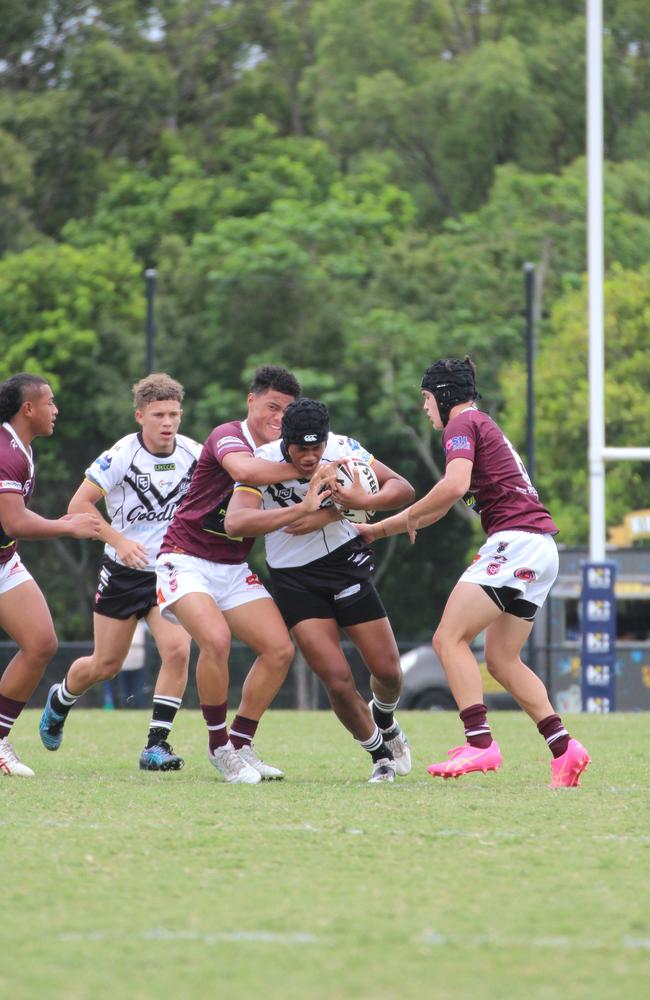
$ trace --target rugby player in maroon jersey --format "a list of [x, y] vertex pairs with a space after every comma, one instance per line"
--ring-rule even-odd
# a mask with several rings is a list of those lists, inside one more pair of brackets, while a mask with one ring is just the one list
[[[180, 621], [199, 646], [196, 678], [201, 707], [209, 733], [208, 758], [227, 782], [255, 784], [262, 780], [283, 779], [283, 772], [261, 760], [252, 744], [260, 719], [282, 685], [295, 652], [281, 614], [258, 576], [252, 572], [246, 561], [255, 539], [228, 536], [223, 522], [236, 480], [258, 486], [280, 481], [287, 476], [287, 464], [254, 458], [254, 449], [280, 437], [283, 410], [300, 394], [300, 385], [291, 373], [278, 366], [264, 366], [256, 371], [247, 398], [247, 419], [227, 422], [216, 427], [207, 438], [187, 492], [167, 530], [156, 564], [159, 608], [164, 616]], [[228, 668], [231, 634], [244, 642], [258, 655], [244, 683], [241, 703], [228, 731], [226, 722], [229, 679]]]
[[84, 513], [49, 520], [28, 509], [27, 504], [33, 492], [35, 475], [31, 442], [37, 436], [52, 436], [58, 411], [51, 388], [44, 378], [30, 373], [18, 373], [0, 385], [0, 557], [0, 625], [18, 645], [18, 650], [0, 678], [0, 775], [33, 777], [33, 771], [20, 761], [8, 738], [13, 726], [42, 677], [47, 664], [57, 650], [57, 638], [49, 610], [41, 590], [22, 563], [17, 551], [17, 539], [41, 539], [59, 537], [98, 538], [101, 526], [98, 514]]
[[558, 529], [540, 499], [518, 454], [495, 422], [476, 407], [475, 366], [469, 357], [438, 360], [426, 370], [421, 385], [425, 411], [434, 428], [441, 431], [446, 463], [445, 474], [431, 491], [404, 511], [374, 525], [361, 525], [360, 530], [367, 540], [407, 532], [414, 543], [417, 531], [441, 519], [460, 498], [479, 514], [488, 539], [453, 589], [433, 638], [433, 647], [443, 666], [463, 721], [466, 743], [450, 751], [447, 760], [428, 767], [430, 774], [447, 778], [475, 771], [499, 770], [502, 755], [489, 727], [479, 666], [469, 644], [485, 629], [485, 655], [488, 670], [533, 719], [551, 751], [551, 787], [575, 786], [590, 760], [587, 750], [569, 734], [550, 703], [543, 681], [520, 659], [537, 611], [543, 604], [558, 573], [558, 556], [554, 536]]

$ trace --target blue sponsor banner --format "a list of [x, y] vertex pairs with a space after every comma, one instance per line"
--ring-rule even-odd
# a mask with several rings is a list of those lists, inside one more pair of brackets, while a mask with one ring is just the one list
[[601, 713], [616, 711], [616, 609], [615, 588], [616, 568], [614, 563], [582, 563], [581, 619], [582, 627], [581, 662], [581, 694], [583, 711]]

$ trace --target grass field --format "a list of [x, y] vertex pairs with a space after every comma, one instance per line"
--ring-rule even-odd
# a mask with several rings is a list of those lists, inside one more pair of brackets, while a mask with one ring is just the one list
[[548, 790], [549, 756], [541, 739], [522, 713], [493, 713], [492, 721], [506, 761], [499, 775], [472, 775], [450, 783], [428, 777], [425, 765], [459, 742], [460, 726], [454, 713], [404, 713], [401, 720], [413, 747], [414, 771], [393, 786], [368, 786], [369, 761], [329, 713], [269, 712], [261, 728], [257, 749], [287, 771], [287, 781], [253, 786], [222, 785], [205, 757], [205, 732], [199, 712], [181, 712], [172, 739], [187, 761], [180, 773], [150, 774], [136, 769], [149, 713], [76, 710], [71, 715], [61, 751], [47, 754], [37, 738], [38, 713], [24, 712], [12, 737], [20, 756], [37, 771], [36, 779], [0, 779], [3, 919], [0, 996], [15, 999], [191, 998], [427, 998], [561, 1000], [647, 997], [650, 978], [650, 808], [647, 715], [568, 716], [571, 730], [589, 747], [593, 761], [579, 789]]

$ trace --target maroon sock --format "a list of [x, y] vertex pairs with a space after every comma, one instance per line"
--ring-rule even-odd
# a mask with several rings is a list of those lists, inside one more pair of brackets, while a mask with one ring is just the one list
[[480, 703], [468, 707], [460, 712], [460, 718], [463, 723], [465, 732], [465, 736], [469, 745], [476, 748], [485, 749], [490, 746], [492, 739], [490, 727], [487, 721], [487, 708], [484, 704]]
[[24, 708], [26, 703], [22, 702], [0, 695], [0, 738], [8, 737], [12, 727]]
[[570, 738], [569, 734], [565, 728], [559, 715], [554, 714], [547, 717], [540, 722], [537, 727], [539, 732], [545, 740], [554, 758], [558, 758], [566, 752]]
[[209, 747], [211, 751], [223, 746], [228, 742], [228, 733], [226, 725], [227, 701], [219, 705], [201, 705], [201, 709], [209, 732]]
[[258, 721], [249, 719], [237, 714], [231, 724], [230, 733], [230, 739], [233, 746], [237, 750], [246, 745], [251, 745], [258, 726]]

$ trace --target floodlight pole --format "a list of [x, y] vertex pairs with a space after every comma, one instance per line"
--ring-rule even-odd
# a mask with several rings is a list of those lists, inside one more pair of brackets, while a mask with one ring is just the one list
[[155, 328], [154, 305], [156, 286], [156, 270], [152, 268], [145, 270], [146, 294], [147, 307], [146, 316], [146, 353], [145, 362], [146, 374], [152, 373], [153, 369]]
[[605, 436], [604, 373], [604, 305], [603, 194], [603, 94], [602, 71], [602, 37], [603, 31], [602, 0], [587, 0], [587, 152], [588, 174], [588, 268], [589, 346], [589, 472], [590, 494], [590, 561], [601, 562], [605, 559], [605, 462], [604, 458]]
[[535, 435], [535, 398], [534, 375], [535, 350], [534, 329], [534, 264], [527, 262], [523, 265], [525, 282], [526, 316], [526, 347], [527, 369], [527, 400], [526, 423], [526, 466], [531, 481], [535, 484], [536, 464]]

